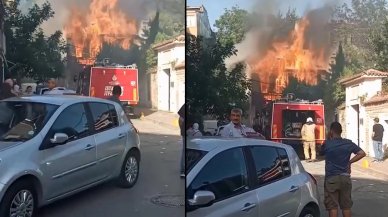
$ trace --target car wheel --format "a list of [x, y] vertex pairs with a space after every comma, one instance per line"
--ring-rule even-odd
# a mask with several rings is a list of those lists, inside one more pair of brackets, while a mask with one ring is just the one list
[[135, 153], [135, 152], [130, 151], [127, 155], [123, 163], [121, 170], [120, 175], [118, 178], [118, 182], [119, 186], [125, 188], [129, 188], [133, 187], [136, 183], [139, 175], [139, 158]]
[[300, 215], [300, 217], [319, 217], [319, 210], [318, 210], [315, 208], [310, 206], [306, 206], [308, 207], [305, 207], [302, 211]]
[[31, 217], [36, 216], [37, 206], [37, 196], [36, 192], [34, 188], [31, 184], [26, 181], [20, 181], [13, 184], [6, 192], [0, 205], [0, 216], [3, 217], [20, 216], [27, 217]]

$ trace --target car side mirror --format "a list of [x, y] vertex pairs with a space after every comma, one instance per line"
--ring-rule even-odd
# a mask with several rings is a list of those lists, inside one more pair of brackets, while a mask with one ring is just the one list
[[49, 141], [53, 144], [62, 144], [68, 141], [69, 138], [67, 134], [63, 133], [55, 133], [54, 137]]
[[194, 194], [193, 199], [189, 199], [188, 202], [190, 206], [194, 206], [199, 207], [208, 206], [212, 204], [213, 201], [214, 203], [215, 197], [215, 196], [213, 192], [207, 191], [198, 191]]

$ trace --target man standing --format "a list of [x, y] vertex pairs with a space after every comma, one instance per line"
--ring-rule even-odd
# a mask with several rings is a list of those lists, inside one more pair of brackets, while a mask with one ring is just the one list
[[[338, 203], [341, 209], [343, 217], [351, 217], [351, 208], [353, 204], [351, 197], [352, 183], [350, 176], [351, 172], [351, 165], [366, 156], [365, 152], [363, 150], [350, 140], [341, 138], [342, 130], [341, 124], [337, 122], [333, 122], [330, 127], [330, 131], [327, 139], [323, 145], [321, 150], [326, 159], [325, 168], [324, 195], [324, 203], [330, 217], [338, 217]], [[356, 155], [350, 159], [352, 153]]]
[[[310, 117], [308, 117], [306, 123], [307, 124], [304, 124], [301, 130], [302, 139], [303, 143], [304, 152], [305, 160], [309, 161], [307, 162], [312, 162], [316, 160], [316, 152], [315, 133], [316, 126], [314, 123], [312, 118]], [[310, 157], [310, 148], [311, 150], [311, 160]]]
[[178, 112], [179, 118], [179, 122], [180, 132], [182, 139], [182, 150], [180, 168], [180, 174], [181, 178], [184, 178], [185, 176], [185, 148], [186, 140], [185, 136], [186, 132], [185, 117], [185, 104], [183, 104], [181, 108], [180, 108]]
[[374, 151], [375, 155], [375, 160], [373, 161], [382, 162], [383, 160], [384, 155], [383, 152], [382, 145], [382, 141], [384, 130], [383, 126], [379, 123], [379, 118], [376, 117], [374, 120], [373, 130], [372, 137]]
[[112, 92], [112, 96], [107, 99], [115, 102], [121, 105], [124, 111], [124, 106], [122, 104], [120, 100], [120, 97], [122, 93], [122, 90], [120, 86], [119, 85], [115, 85], [117, 86], [114, 86]]
[[51, 94], [49, 95], [58, 94], [62, 94], [62, 92], [60, 92], [60, 91], [56, 89], [57, 85], [57, 83], [55, 79], [53, 78], [51, 78], [47, 81], [48, 85], [48, 90], [47, 90], [42, 94]]
[[229, 124], [225, 125], [224, 129], [220, 132], [220, 135], [223, 137], [248, 137], [247, 133], [256, 133], [253, 129], [241, 124], [241, 119], [243, 112], [242, 114], [242, 109], [236, 108], [235, 108], [231, 110], [230, 118], [231, 122]]

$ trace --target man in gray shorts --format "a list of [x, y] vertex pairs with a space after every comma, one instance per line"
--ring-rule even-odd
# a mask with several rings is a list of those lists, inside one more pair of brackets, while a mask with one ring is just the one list
[[[351, 217], [351, 208], [353, 204], [351, 197], [352, 183], [350, 176], [351, 172], [351, 164], [358, 161], [367, 155], [363, 150], [350, 140], [341, 138], [342, 128], [341, 124], [337, 122], [333, 122], [330, 127], [330, 131], [327, 139], [323, 145], [320, 153], [325, 156], [325, 171], [324, 194], [324, 203], [326, 208], [329, 212], [330, 217], [338, 217], [338, 204], [342, 211], [343, 217]], [[352, 153], [356, 155], [351, 160], [350, 157]]]

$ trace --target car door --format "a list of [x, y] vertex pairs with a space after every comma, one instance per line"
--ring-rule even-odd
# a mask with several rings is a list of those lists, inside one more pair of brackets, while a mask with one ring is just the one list
[[300, 203], [301, 197], [300, 183], [298, 178], [292, 176], [288, 157], [285, 149], [266, 146], [251, 146], [249, 151], [251, 152], [255, 170], [257, 175], [255, 184], [257, 196], [259, 199], [259, 217], [264, 217], [268, 216], [275, 217], [281, 217], [288, 216], [295, 217]]
[[248, 175], [243, 149], [239, 147], [224, 151], [214, 156], [200, 171], [193, 180], [186, 192], [187, 199], [192, 199], [196, 191], [203, 190], [214, 192], [216, 199], [211, 206], [199, 208], [188, 212], [187, 217], [257, 217], [258, 213], [258, 200], [255, 192], [249, 188]]
[[94, 132], [94, 136], [97, 148], [97, 158], [99, 174], [100, 177], [103, 178], [110, 176], [114, 170], [121, 166], [120, 160], [124, 152], [128, 134], [129, 127], [121, 126], [120, 127], [116, 108], [111, 104], [95, 102], [90, 102], [92, 103], [88, 103], [93, 119]]
[[[48, 132], [43, 142], [41, 149], [43, 149], [41, 152], [42, 163], [41, 168], [47, 178], [45, 187], [46, 191], [46, 198], [51, 199], [85, 186], [94, 182], [97, 180], [95, 167], [96, 163], [96, 150], [93, 135], [91, 135], [90, 126], [84, 104], [78, 103], [65, 108], [57, 118]], [[64, 144], [58, 145], [53, 148], [50, 144], [50, 140], [54, 135], [56, 133], [64, 133], [69, 136], [69, 140]]]

